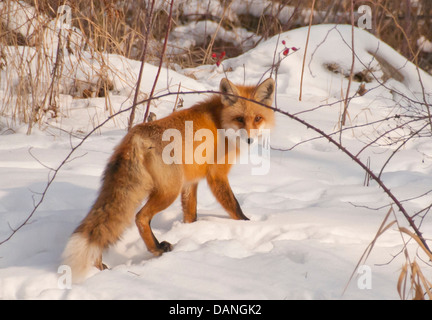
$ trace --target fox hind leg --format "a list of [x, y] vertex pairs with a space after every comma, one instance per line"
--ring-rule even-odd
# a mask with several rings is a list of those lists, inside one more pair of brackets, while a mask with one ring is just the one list
[[140, 234], [146, 245], [147, 249], [151, 252], [156, 256], [161, 256], [164, 252], [168, 252], [172, 250], [172, 245], [165, 241], [159, 242], [154, 235], [150, 226], [151, 221], [154, 215], [170, 206], [174, 202], [178, 195], [179, 194], [167, 194], [162, 191], [160, 192], [155, 192], [151, 193], [146, 204], [144, 206], [138, 213], [136, 217], [136, 224], [138, 228]]
[[100, 254], [100, 255], [97, 259], [94, 264], [95, 267], [102, 271], [102, 270], [109, 269], [109, 268], [104, 262], [103, 264], [102, 258], [102, 254]]

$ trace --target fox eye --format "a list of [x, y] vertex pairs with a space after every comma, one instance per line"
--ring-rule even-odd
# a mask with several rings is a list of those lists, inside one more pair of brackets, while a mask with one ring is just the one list
[[244, 123], [244, 117], [240, 117], [242, 116], [235, 118], [235, 122], [236, 121], [240, 123]]
[[262, 119], [262, 117], [260, 116], [256, 116], [255, 121], [256, 122], [260, 122]]

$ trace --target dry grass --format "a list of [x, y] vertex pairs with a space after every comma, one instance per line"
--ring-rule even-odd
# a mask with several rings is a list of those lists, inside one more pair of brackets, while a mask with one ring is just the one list
[[[126, 57], [139, 60], [146, 30], [146, 3], [150, 2], [128, 0], [121, 2], [114, 0], [92, 1], [77, 0], [69, 3], [62, 0], [27, 0], [40, 12], [54, 19], [59, 6], [65, 3], [71, 6], [74, 19], [74, 26], [80, 28], [87, 38], [92, 40], [99, 51], [122, 54]], [[432, 55], [419, 51], [417, 41], [422, 35], [429, 36], [432, 29], [432, 2], [427, 0], [419, 0], [416, 5], [405, 1], [388, 1], [368, 0], [358, 4], [366, 4], [371, 6], [373, 15], [373, 28], [369, 31], [390, 45], [413, 62], [417, 59], [420, 67], [432, 72]], [[194, 15], [184, 15], [180, 0], [173, 15], [173, 28], [191, 21], [214, 21], [227, 30], [243, 28], [265, 39], [281, 32], [308, 25], [308, 19], [312, 1], [286, 0], [271, 0], [261, 15], [244, 13], [236, 15], [209, 11]], [[170, 57], [176, 62], [196, 66], [208, 61], [204, 58], [209, 51], [226, 51], [229, 58], [241, 54], [243, 50], [229, 42], [213, 43], [211, 34], [202, 44], [192, 47], [186, 55], [181, 57]], [[330, 23], [350, 24], [350, 0], [323, 0], [316, 3], [313, 24]], [[149, 56], [157, 57], [167, 26], [167, 2], [165, 7], [155, 9], [152, 26], [149, 31], [153, 46]], [[221, 8], [230, 9], [230, 1], [220, 0]], [[204, 8], [207, 2], [202, 0]], [[291, 13], [289, 17], [285, 16], [287, 12]], [[283, 11], [289, 7], [290, 11]], [[254, 6], [253, 1], [249, 6]]]
[[[397, 289], [401, 299], [407, 300], [405, 299], [423, 300], [427, 299], [432, 300], [432, 282], [428, 280], [422, 272], [422, 268], [417, 261], [411, 259], [407, 250], [404, 250], [405, 261], [400, 273], [397, 285]], [[429, 260], [428, 264], [432, 262], [432, 254], [424, 246], [417, 235], [413, 233], [406, 228], [400, 226], [399, 230], [402, 234], [406, 234], [418, 244], [420, 250]]]
[[[423, 270], [431, 267], [432, 259], [432, 253], [426, 248], [421, 240], [417, 235], [406, 228], [400, 226], [394, 209], [391, 206], [385, 217], [374, 238], [367, 247], [358, 262], [345, 288], [344, 293], [361, 265], [365, 264], [369, 256], [373, 250], [380, 237], [388, 231], [393, 229], [394, 226], [398, 226], [397, 229], [400, 233], [403, 243], [403, 250], [399, 253], [403, 255], [404, 259], [396, 286], [398, 294], [402, 300], [406, 300], [410, 299], [417, 300], [432, 300], [432, 282], [424, 275]], [[418, 246], [416, 255], [422, 262], [419, 264], [416, 259], [412, 259], [408, 246], [409, 240], [414, 240]], [[404, 234], [408, 236], [408, 240], [404, 238]]]
[[[61, 94], [67, 94], [74, 98], [107, 97], [114, 86], [103, 54], [112, 53], [138, 60], [142, 59], [144, 44], [146, 44], [146, 62], [159, 65], [165, 35], [179, 27], [198, 21], [217, 24], [216, 30], [208, 33], [200, 42], [185, 48], [183, 52], [170, 54], [170, 43], [163, 61], [166, 66], [186, 68], [214, 62], [211, 57], [213, 52], [224, 53], [230, 58], [240, 55], [252, 46], [276, 34], [310, 24], [331, 23], [350, 24], [351, 0], [325, 0], [316, 2], [312, 20], [309, 21], [313, 0], [245, 0], [240, 2], [224, 0], [204, 0], [199, 2], [197, 13], [186, 12], [183, 4], [193, 0], [175, 1], [171, 30], [167, 30], [168, 1], [157, 0], [137, 1], [127, 0], [123, 1], [113, 0], [92, 1], [82, 0], [71, 1], [61, 0], [27, 0], [18, 2], [14, 0], [4, 0], [5, 7], [0, 12], [0, 69], [8, 71], [0, 74], [4, 98], [0, 106], [0, 115], [6, 115], [15, 122], [29, 123], [29, 134], [34, 123], [41, 123], [48, 117], [57, 117], [61, 112]], [[371, 6], [373, 27], [370, 31], [426, 71], [432, 72], [432, 54], [421, 51], [417, 40], [422, 36], [430, 37], [432, 26], [432, 4], [431, 0], [405, 1], [391, 1], [370, 0], [360, 3]], [[80, 40], [66, 34], [59, 43], [65, 50], [55, 56], [48, 44], [53, 40], [53, 31], [48, 22], [60, 19], [58, 11], [65, 4], [71, 8], [71, 24], [80, 35]], [[22, 23], [32, 32], [23, 33], [20, 26], [9, 25], [8, 20], [15, 14], [4, 9], [17, 4], [27, 3], [33, 10]], [[71, 53], [77, 58], [80, 71], [88, 69], [86, 79], [76, 78], [77, 70], [65, 71], [63, 66], [66, 53]], [[234, 43], [222, 37], [217, 37], [218, 32], [244, 30], [254, 35], [254, 39], [243, 39]], [[86, 61], [88, 54], [98, 63], [97, 69]], [[242, 3], [245, 8], [237, 13], [233, 5]], [[149, 4], [156, 2], [155, 10], [150, 15]], [[47, 36], [47, 31], [51, 28], [51, 36]], [[134, 87], [135, 83], [129, 83], [129, 87]]]
[[[56, 17], [57, 11], [61, 5], [66, 4], [72, 8], [73, 24], [83, 32], [89, 40], [94, 42], [98, 50], [113, 53], [118, 53], [130, 58], [139, 59], [146, 29], [146, 4], [151, 1], [138, 1], [127, 0], [122, 2], [115, 0], [89, 1], [79, 0], [75, 1], [55, 0], [27, 0], [28, 3], [35, 7], [38, 14], [46, 15], [52, 19]], [[419, 59], [420, 64], [426, 69], [430, 69], [432, 63], [430, 55], [418, 52], [417, 40], [422, 35], [429, 36], [432, 29], [432, 3], [427, 0], [419, 0], [414, 4], [408, 1], [388, 1], [368, 0], [358, 4], [366, 4], [372, 6], [373, 18], [373, 28], [371, 32], [413, 61], [414, 57], [409, 49], [410, 45]], [[221, 12], [215, 13], [210, 11], [194, 15], [188, 15], [184, 14], [180, 0], [173, 15], [173, 28], [181, 25], [188, 21], [214, 21], [221, 24], [225, 29], [244, 28], [266, 39], [278, 33], [307, 25], [312, 0], [305, 1], [295, 0], [271, 0], [261, 15], [243, 13], [235, 16]], [[350, 0], [324, 0], [317, 2], [313, 23], [346, 23], [350, 24]], [[166, 33], [166, 20], [168, 16], [166, 3], [165, 7], [156, 8], [150, 32], [153, 40], [161, 41]], [[26, 39], [10, 30], [2, 33], [2, 44], [10, 43], [28, 44]], [[232, 44], [221, 44], [215, 47], [216, 50], [234, 51], [234, 55], [241, 53], [233, 48]], [[213, 44], [207, 41], [198, 48], [191, 49], [191, 57], [198, 50], [208, 51], [208, 46]], [[229, 9], [230, 1], [220, 0], [221, 7]], [[202, 59], [194, 59], [196, 65], [201, 63]], [[288, 18], [284, 15], [288, 12], [291, 14]], [[207, 1], [203, 1], [204, 8]], [[287, 7], [291, 11], [284, 11]], [[253, 1], [249, 6], [254, 6]]]

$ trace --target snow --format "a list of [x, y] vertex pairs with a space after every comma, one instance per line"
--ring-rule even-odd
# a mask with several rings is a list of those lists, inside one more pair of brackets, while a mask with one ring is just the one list
[[[0, 19], [1, 19], [2, 23], [5, 23], [8, 28], [15, 30], [23, 36], [27, 38], [33, 36], [39, 24], [45, 23], [49, 20], [47, 16], [38, 14], [35, 8], [28, 4], [23, 1], [15, 1], [17, 2], [0, 3], [0, 10], [3, 13]], [[32, 19], [36, 17], [38, 19]]]
[[[187, 23], [189, 24], [176, 27], [170, 34], [169, 41], [170, 50], [167, 54], [172, 55], [186, 53], [190, 48], [196, 45], [201, 45], [206, 41], [208, 37], [215, 35], [214, 40], [222, 40], [226, 42], [231, 43], [236, 46], [248, 49], [252, 48], [258, 41], [259, 37], [243, 28], [235, 28], [233, 32], [220, 27], [218, 23], [211, 21], [199, 21]], [[185, 35], [187, 35], [187, 39], [185, 39]]]
[[421, 36], [417, 41], [417, 42], [419, 46], [421, 51], [428, 53], [432, 53], [432, 42], [427, 39], [426, 38], [425, 36]]
[[[245, 51], [249, 50], [262, 40], [262, 37], [250, 32], [245, 29], [240, 27], [236, 27], [241, 16], [249, 16], [259, 19], [264, 15], [277, 17], [283, 25], [293, 19], [297, 9], [293, 6], [280, 6], [280, 4], [266, 0], [232, 0], [225, 8], [219, 0], [182, 0], [174, 2], [173, 7], [174, 12], [181, 11], [185, 19], [190, 21], [183, 25], [175, 26], [170, 34], [168, 41], [168, 48], [167, 52], [168, 56], [175, 55], [187, 54], [194, 46], [198, 46], [206, 42], [211, 38], [215, 41], [221, 40]], [[228, 29], [223, 24], [217, 23], [211, 20], [195, 20], [201, 16], [207, 16], [210, 12], [212, 16], [223, 16], [225, 21], [229, 21], [230, 25]], [[310, 10], [304, 9], [296, 14], [300, 16], [294, 19], [308, 21], [310, 14]], [[155, 7], [159, 9], [167, 9], [169, 2], [156, 2]], [[319, 17], [316, 11], [315, 16]]]
[[[174, 244], [173, 251], [156, 258], [147, 251], [134, 225], [130, 227], [119, 242], [104, 253], [104, 261], [111, 269], [103, 271], [93, 270], [85, 282], [68, 287], [61, 264], [60, 256], [71, 233], [86, 214], [96, 197], [105, 164], [113, 149], [125, 134], [129, 112], [125, 112], [90, 136], [61, 169], [35, 214], [11, 239], [0, 245], [0, 299], [398, 299], [396, 285], [404, 259], [400, 252], [403, 247], [401, 236], [394, 225], [379, 238], [363, 269], [356, 270], [356, 266], [363, 252], [374, 237], [388, 211], [391, 201], [374, 182], [364, 187], [365, 172], [338, 149], [322, 139], [312, 140], [317, 134], [281, 114], [276, 114], [276, 126], [271, 135], [270, 171], [264, 176], [252, 175], [253, 164], [235, 165], [230, 175], [230, 184], [249, 221], [232, 221], [214, 198], [204, 181], [200, 183], [198, 193], [198, 222], [183, 224], [180, 200], [154, 218], [152, 225], [156, 237]], [[224, 60], [220, 67], [208, 66], [176, 71], [162, 69], [156, 94], [171, 92], [195, 90], [216, 90], [225, 70], [233, 83], [255, 84], [269, 76], [272, 63], [280, 61], [277, 77], [276, 106], [300, 117], [329, 133], [337, 130], [343, 104], [339, 102], [348, 82], [344, 75], [351, 66], [351, 26], [320, 25], [312, 28], [304, 77], [302, 102], [298, 100], [301, 69], [307, 32], [306, 28], [296, 29], [267, 40], [239, 57]], [[27, 128], [5, 117], [0, 119], [0, 242], [28, 217], [53, 173], [49, 168], [57, 168], [80, 138], [112, 113], [129, 107], [140, 63], [113, 55], [107, 55], [105, 61], [114, 85], [109, 97], [111, 111], [106, 109], [106, 98], [73, 99], [64, 91], [66, 109], [59, 118], [47, 119], [44, 126], [34, 128], [32, 136], [26, 135]], [[357, 127], [342, 133], [343, 144], [356, 153], [377, 136], [381, 126], [359, 126], [399, 112], [394, 106], [400, 99], [399, 92], [421, 101], [422, 89], [418, 81], [419, 73], [429, 98], [432, 78], [409, 63], [392, 49], [365, 31], [355, 29], [355, 45], [357, 56], [354, 70], [359, 73], [369, 65], [376, 77], [366, 84], [367, 94], [352, 99], [349, 108], [349, 124]], [[384, 181], [400, 199], [410, 199], [430, 191], [432, 168], [432, 144], [429, 139], [412, 139], [387, 166], [383, 175]], [[396, 147], [376, 143], [360, 153], [363, 162], [370, 158], [372, 170], [378, 170]], [[154, 102], [151, 110], [160, 118], [172, 112], [176, 94]], [[384, 72], [375, 55], [390, 63], [403, 76], [403, 80], [382, 79]], [[150, 91], [157, 68], [146, 63], [141, 91], [144, 95]], [[404, 203], [410, 212], [415, 212], [431, 204], [431, 194]], [[79, 71], [91, 73], [101, 67], [90, 55]], [[426, 239], [432, 234], [432, 220], [427, 215], [421, 227]], [[184, 95], [184, 108], [202, 99], [203, 95]], [[284, 58], [282, 40], [289, 46], [301, 49]], [[363, 286], [364, 274], [362, 270], [370, 271], [370, 285]], [[326, 64], [337, 64], [339, 73], [326, 69]], [[70, 55], [65, 68], [75, 66], [74, 56]], [[357, 91], [359, 83], [353, 81], [351, 95]], [[416, 245], [411, 242], [407, 248], [416, 253]], [[136, 120], [142, 120], [143, 111], [140, 107]], [[406, 225], [404, 219], [397, 214], [399, 224]], [[430, 280], [432, 274], [429, 269], [426, 274]]]

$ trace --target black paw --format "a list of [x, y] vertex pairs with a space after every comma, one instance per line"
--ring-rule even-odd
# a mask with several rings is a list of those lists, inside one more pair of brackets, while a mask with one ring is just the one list
[[165, 241], [164, 241], [160, 243], [159, 248], [164, 252], [168, 252], [172, 251], [173, 247], [169, 242]]

